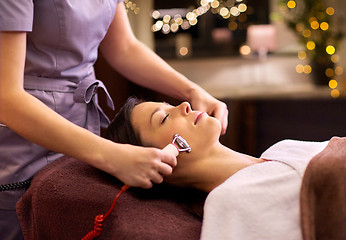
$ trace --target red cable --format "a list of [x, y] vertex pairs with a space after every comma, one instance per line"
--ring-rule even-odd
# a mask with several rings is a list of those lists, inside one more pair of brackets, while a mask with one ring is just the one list
[[108, 216], [114, 208], [117, 201], [122, 193], [126, 191], [130, 186], [126, 185], [124, 185], [121, 189], [121, 190], [117, 195], [114, 200], [110, 208], [106, 214], [101, 214], [96, 216], [94, 222], [94, 229], [92, 230], [83, 237], [82, 240], [91, 240], [101, 235], [103, 228], [102, 230], [103, 225], [102, 224], [103, 222]]

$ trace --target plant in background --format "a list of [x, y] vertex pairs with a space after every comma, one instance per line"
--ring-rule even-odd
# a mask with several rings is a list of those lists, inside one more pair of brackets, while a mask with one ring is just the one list
[[281, 14], [287, 26], [295, 32], [299, 40], [305, 47], [305, 51], [297, 53], [300, 59], [306, 57], [310, 60], [312, 74], [316, 84], [328, 84], [335, 75], [334, 63], [338, 62], [338, 57], [336, 54], [340, 41], [343, 36], [341, 25], [341, 19], [336, 16], [334, 7], [328, 5], [328, 0], [279, 0]]

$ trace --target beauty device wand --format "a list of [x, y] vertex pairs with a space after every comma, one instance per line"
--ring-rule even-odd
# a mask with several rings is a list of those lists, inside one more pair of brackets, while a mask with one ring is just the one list
[[[94, 222], [94, 229], [92, 230], [83, 237], [82, 240], [89, 240], [93, 239], [97, 237], [102, 233], [103, 228], [103, 222], [111, 212], [114, 208], [117, 201], [122, 193], [126, 191], [126, 190], [131, 187], [128, 185], [124, 185], [121, 189], [120, 191], [115, 198], [112, 205], [106, 214], [101, 214], [96, 216]], [[176, 133], [173, 137], [173, 141], [170, 143], [164, 148], [162, 150], [166, 152], [174, 154], [176, 158], [178, 156], [180, 152], [185, 152], [189, 153], [191, 151], [191, 147], [189, 145], [186, 140]]]
[[166, 152], [169, 152], [173, 154], [177, 157], [178, 156], [180, 152], [188, 152], [188, 154], [191, 150], [191, 148], [185, 139], [180, 136], [181, 135], [175, 134], [173, 137], [173, 141], [164, 148], [162, 150]]

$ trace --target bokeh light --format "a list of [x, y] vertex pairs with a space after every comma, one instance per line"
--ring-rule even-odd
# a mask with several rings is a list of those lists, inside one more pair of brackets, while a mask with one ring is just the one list
[[306, 74], [310, 74], [312, 70], [312, 67], [309, 65], [305, 65], [304, 68], [304, 73]]
[[307, 55], [305, 51], [299, 51], [298, 54], [298, 58], [302, 60], [306, 59]]
[[336, 10], [332, 7], [328, 7], [326, 10], [326, 13], [329, 15], [334, 15], [335, 11]]
[[[170, 32], [178, 32], [179, 29], [185, 30], [190, 28], [198, 23], [198, 17], [204, 14], [210, 10], [213, 14], [218, 14], [225, 19], [229, 19], [230, 22], [228, 28], [232, 31], [236, 30], [244, 25], [247, 20], [249, 15], [253, 14], [254, 9], [249, 6], [241, 0], [200, 0], [199, 3], [200, 5], [194, 9], [188, 8], [186, 14], [174, 14], [174, 8], [168, 15], [162, 16], [161, 10], [154, 10], [151, 15], [154, 20], [159, 21], [163, 21], [164, 24], [156, 23], [152, 26], [152, 32], [161, 31], [166, 34]], [[238, 25], [237, 21], [243, 24]], [[169, 24], [169, 28], [165, 25], [165, 24]], [[177, 18], [176, 15], [180, 15]], [[181, 10], [176, 10], [181, 12]]]
[[251, 53], [251, 49], [248, 45], [244, 45], [240, 47], [240, 51], [239, 49], [241, 55], [246, 56], [250, 54]]
[[302, 33], [303, 36], [307, 38], [311, 36], [311, 31], [308, 29], [304, 29]]
[[234, 21], [230, 21], [228, 25], [228, 28], [232, 31], [236, 30], [238, 28], [238, 24], [235, 22]]
[[291, 0], [287, 2], [287, 7], [291, 9], [295, 8], [296, 6], [296, 2], [292, 0]]
[[340, 76], [343, 74], [343, 68], [341, 66], [337, 66], [334, 71], [335, 71], [335, 75]]
[[331, 45], [330, 45], [326, 47], [326, 52], [331, 55], [333, 55], [335, 52], [335, 47]]
[[187, 55], [189, 51], [187, 47], [181, 47], [179, 50], [179, 54], [182, 56], [186, 56]]
[[338, 63], [340, 59], [339, 55], [335, 54], [331, 56], [331, 61], [334, 63]]
[[329, 24], [327, 22], [323, 22], [320, 24], [320, 28], [324, 31], [328, 30], [329, 28]]
[[319, 24], [318, 21], [312, 21], [310, 24], [311, 28], [315, 30], [319, 28]]
[[325, 71], [325, 75], [328, 77], [333, 77], [334, 75], [334, 69], [332, 68], [327, 68]]
[[304, 71], [304, 66], [302, 64], [298, 64], [296, 67], [296, 72], [299, 73], [303, 73]]
[[247, 5], [243, 3], [239, 4], [238, 8], [240, 12], [246, 12], [247, 8]]
[[331, 96], [334, 98], [338, 98], [340, 95], [340, 94], [339, 90], [335, 89], [334, 88], [331, 92]]
[[306, 45], [306, 46], [308, 50], [312, 50], [315, 49], [315, 45], [316, 46], [314, 41], [308, 41]]
[[333, 79], [329, 81], [329, 86], [331, 89], [335, 89], [338, 85], [337, 81]]

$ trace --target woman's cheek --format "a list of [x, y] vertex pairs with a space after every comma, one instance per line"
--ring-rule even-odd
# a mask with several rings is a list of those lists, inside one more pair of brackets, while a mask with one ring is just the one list
[[165, 131], [161, 131], [163, 132], [158, 133], [156, 140], [155, 145], [162, 149], [163, 148], [173, 141], [173, 135], [174, 135], [171, 131], [167, 131], [167, 130]]

